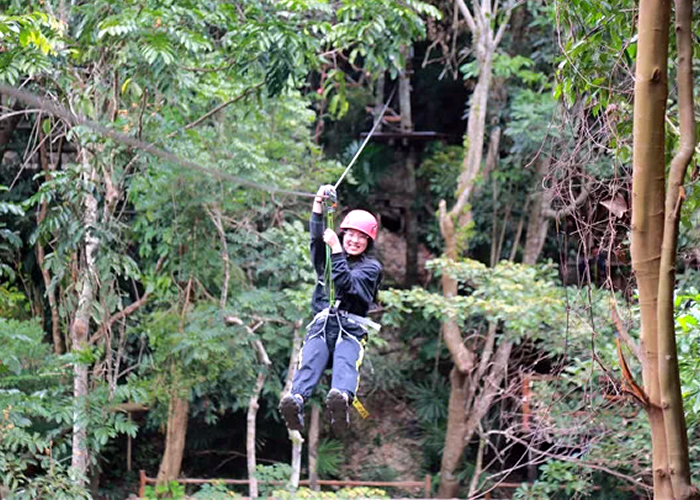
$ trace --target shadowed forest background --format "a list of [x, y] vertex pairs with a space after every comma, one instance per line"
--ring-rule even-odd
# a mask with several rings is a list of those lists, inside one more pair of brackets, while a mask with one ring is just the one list
[[[433, 496], [445, 498], [584, 499], [696, 498], [700, 460], [700, 258], [697, 103], [700, 6], [690, 3], [478, 0], [246, 0], [237, 2], [172, 0], [0, 1], [0, 498], [122, 498], [138, 495], [139, 470], [158, 482], [145, 490], [146, 498], [315, 497], [426, 497], [421, 488], [318, 488], [316, 480], [421, 481], [429, 475]], [[380, 124], [339, 189], [338, 219], [353, 208], [371, 211], [381, 222], [375, 250], [384, 267], [383, 286], [369, 317], [383, 325], [369, 340], [358, 396], [370, 417], [352, 411], [350, 433], [342, 439], [332, 435], [322, 411], [329, 380], [323, 378], [306, 409], [306, 432], [288, 432], [276, 408], [296, 367], [316, 277], [309, 259], [308, 217], [317, 186], [336, 182], [377, 120]], [[248, 479], [247, 485], [180, 485], [177, 478]]]

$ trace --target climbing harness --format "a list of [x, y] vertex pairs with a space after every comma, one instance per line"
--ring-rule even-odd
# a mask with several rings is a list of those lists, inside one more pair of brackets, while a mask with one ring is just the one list
[[367, 332], [369, 327], [379, 333], [381, 325], [365, 317], [353, 314], [346, 311], [337, 309], [338, 303], [336, 302], [333, 308], [329, 307], [324, 309], [315, 315], [311, 322], [307, 325], [307, 329], [317, 321], [322, 318], [324, 319], [324, 330], [325, 328], [325, 323], [328, 317], [344, 318], [350, 323], [360, 325], [365, 332]]
[[[307, 339], [307, 342], [318, 335], [326, 342], [326, 328], [330, 317], [334, 317], [338, 325], [339, 331], [335, 343], [335, 349], [343, 340], [343, 336], [357, 343], [360, 347], [361, 353], [364, 352], [364, 346], [362, 342], [343, 328], [343, 319], [350, 323], [359, 325], [366, 333], [370, 327], [377, 332], [381, 331], [381, 325], [365, 317], [353, 314], [343, 310], [338, 309], [339, 301], [336, 301], [333, 307], [327, 307], [315, 315], [311, 322], [305, 327], [308, 329], [319, 320], [323, 319], [323, 324], [317, 333]], [[356, 395], [351, 403], [362, 419], [369, 418], [369, 413]]]

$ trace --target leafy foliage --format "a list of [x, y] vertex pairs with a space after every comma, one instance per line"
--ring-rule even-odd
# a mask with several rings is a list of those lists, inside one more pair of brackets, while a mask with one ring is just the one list
[[233, 498], [239, 498], [242, 496], [230, 490], [223, 483], [214, 481], [213, 483], [209, 483], [202, 485], [196, 493], [191, 497], [206, 500], [225, 500]]
[[341, 489], [336, 492], [321, 491], [317, 492], [306, 488], [300, 488], [294, 492], [290, 492], [282, 490], [275, 490], [272, 494], [274, 498], [285, 499], [308, 498], [337, 498], [341, 499], [356, 498], [370, 498], [375, 499], [390, 498], [385, 491], [377, 488], [364, 487], [346, 488]]
[[[209, 305], [202, 305], [187, 315], [184, 321], [179, 314], [168, 311], [154, 313], [151, 320], [145, 324], [145, 333], [148, 337], [152, 352], [151, 359], [142, 367], [143, 385], [149, 388], [153, 398], [166, 402], [173, 396], [189, 398], [190, 391], [199, 396], [207, 394], [208, 390], [220, 384], [228, 386], [231, 393], [238, 396], [233, 404], [242, 405], [241, 401], [249, 394], [255, 377], [254, 354], [247, 346], [251, 339], [242, 331], [237, 332], [224, 324], [218, 311]], [[215, 421], [218, 413], [214, 410], [225, 410], [217, 404], [210, 407], [207, 417], [208, 421]]]
[[391, 289], [381, 297], [391, 308], [387, 321], [396, 322], [399, 314], [420, 311], [427, 318], [441, 319], [446, 317], [455, 318], [461, 325], [470, 318], [477, 316], [491, 322], [498, 321], [503, 322], [505, 334], [512, 340], [518, 342], [525, 338], [549, 341], [554, 340], [550, 334], [553, 325], [562, 323], [564, 304], [559, 290], [554, 283], [553, 269], [549, 265], [539, 268], [503, 261], [493, 268], [489, 268], [478, 262], [469, 259], [457, 262], [442, 258], [430, 261], [429, 266], [436, 274], [447, 273], [459, 281], [461, 290], [465, 293], [450, 298], [416, 287], [410, 290]]
[[0, 81], [16, 84], [23, 77], [29, 76], [48, 71], [53, 63], [49, 56], [56, 54], [66, 27], [52, 16], [39, 11], [17, 15], [10, 15], [0, 14], [0, 43], [5, 47], [16, 47], [16, 50], [3, 50], [0, 54]]
[[425, 423], [430, 423], [446, 421], [447, 415], [447, 403], [449, 396], [449, 387], [444, 379], [440, 378], [438, 382], [434, 384], [429, 382], [412, 384], [407, 388], [407, 395], [413, 402], [416, 414], [419, 420]]
[[[0, 221], [0, 276], [6, 275], [11, 282], [15, 276], [13, 268], [6, 263], [17, 249], [21, 248], [21, 241], [16, 231], [8, 230], [5, 222]], [[2, 201], [0, 201], [0, 215], [11, 214], [17, 216], [23, 216], [24, 212], [21, 207], [16, 204]], [[8, 190], [0, 184], [0, 192]]]
[[0, 426], [0, 471], [3, 486], [9, 489], [14, 498], [90, 498], [89, 494], [76, 480], [76, 474], [65, 462], [70, 459], [71, 444], [69, 431], [75, 417], [89, 422], [89, 446], [97, 455], [108, 440], [122, 434], [135, 435], [136, 428], [122, 413], [113, 411], [114, 406], [126, 400], [138, 401], [138, 393], [125, 384], [111, 395], [107, 387], [99, 384], [94, 391], [86, 411], [75, 416], [75, 402], [71, 396], [71, 385], [64, 383], [71, 375], [66, 369], [68, 359], [62, 359], [52, 353], [51, 346], [43, 341], [44, 332], [37, 321], [20, 321], [0, 319], [0, 337], [3, 347], [0, 357], [0, 406], [3, 410]]
[[591, 488], [590, 476], [582, 476], [580, 470], [573, 464], [565, 462], [549, 461], [541, 467], [541, 476], [532, 484], [525, 483], [515, 491], [513, 498], [521, 500], [532, 499], [552, 500], [556, 499], [575, 498], [582, 496], [587, 496]]
[[319, 476], [323, 478], [330, 477], [337, 477], [340, 472], [340, 467], [344, 458], [343, 453], [345, 448], [343, 442], [333, 439], [321, 439], [318, 444], [317, 449], [317, 472]]
[[146, 499], [151, 500], [166, 498], [181, 499], [185, 498], [185, 487], [174, 480], [166, 483], [153, 486], [147, 485], [143, 492]]
[[676, 326], [679, 357], [679, 366], [684, 403], [686, 408], [686, 422], [692, 433], [697, 432], [700, 421], [700, 382], [699, 378], [700, 372], [700, 338], [700, 294], [692, 288], [676, 295], [675, 301], [676, 313]]
[[274, 497], [276, 496], [273, 492], [279, 488], [279, 487], [272, 483], [284, 482], [292, 475], [292, 469], [290, 465], [282, 463], [276, 463], [272, 465], [257, 465], [255, 475], [259, 482], [260, 492], [262, 497], [270, 496]]

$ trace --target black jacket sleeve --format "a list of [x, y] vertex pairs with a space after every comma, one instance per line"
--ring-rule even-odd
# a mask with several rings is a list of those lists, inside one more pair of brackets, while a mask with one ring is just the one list
[[366, 258], [356, 264], [351, 268], [344, 253], [332, 254], [332, 276], [338, 296], [350, 312], [365, 316], [372, 302], [381, 276], [382, 268], [378, 261], [371, 258]]
[[326, 255], [325, 250], [326, 245], [323, 240], [324, 226], [324, 222], [322, 214], [312, 212], [310, 222], [310, 251], [311, 261], [314, 266], [316, 273], [319, 278], [323, 278], [325, 267], [325, 259]]

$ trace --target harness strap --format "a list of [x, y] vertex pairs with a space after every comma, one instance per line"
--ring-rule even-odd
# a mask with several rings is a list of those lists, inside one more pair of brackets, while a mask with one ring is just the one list
[[[379, 332], [381, 325], [367, 318], [342, 310], [338, 309], [340, 301], [336, 300], [334, 306], [326, 308], [317, 313], [312, 320], [306, 327], [307, 329], [321, 319], [323, 319], [323, 326], [319, 332], [313, 336], [320, 335], [324, 340], [328, 321], [328, 318], [332, 316], [337, 318], [338, 324], [340, 330], [335, 344], [336, 348], [343, 340], [343, 333], [347, 334], [349, 339], [353, 340], [359, 344], [362, 352], [363, 346], [363, 342], [348, 333], [342, 326], [342, 319], [345, 318], [349, 323], [357, 324], [366, 332], [369, 327]], [[363, 420], [369, 417], [369, 413], [355, 394], [352, 405], [360, 415]]]
[[[380, 324], [366, 317], [361, 316], [342, 310], [336, 309], [337, 305], [332, 308], [326, 308], [316, 314], [312, 320], [307, 326], [307, 329], [318, 320], [324, 318], [327, 323], [328, 316], [335, 316], [339, 318], [344, 318], [351, 323], [360, 325], [366, 332], [369, 327], [379, 333], [381, 328]], [[325, 323], [324, 325], [324, 331], [325, 329]]]

